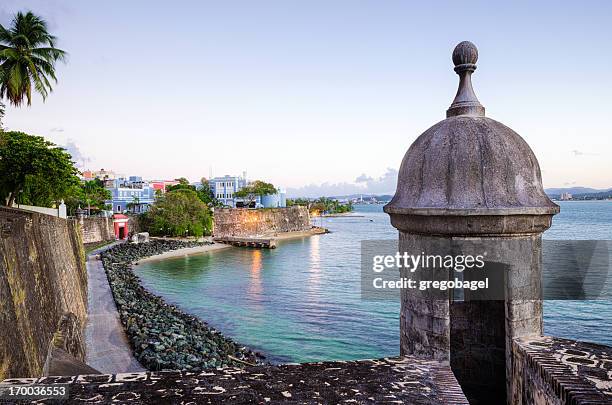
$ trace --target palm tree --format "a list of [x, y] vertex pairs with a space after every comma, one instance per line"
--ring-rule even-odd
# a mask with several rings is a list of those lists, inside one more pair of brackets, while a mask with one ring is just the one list
[[32, 93], [32, 87], [45, 99], [52, 90], [50, 80], [57, 82], [55, 74], [55, 61], [64, 61], [67, 55], [63, 50], [58, 49], [54, 46], [56, 38], [47, 31], [47, 24], [44, 20], [30, 12], [24, 13], [18, 12], [13, 19], [10, 27], [6, 28], [0, 25], [0, 98], [6, 97], [9, 103], [15, 106], [20, 106], [27, 99], [27, 105], [31, 105]]
[[3, 125], [2, 120], [4, 116], [5, 112], [5, 106], [0, 99], [0, 132], [4, 131], [3, 130]]

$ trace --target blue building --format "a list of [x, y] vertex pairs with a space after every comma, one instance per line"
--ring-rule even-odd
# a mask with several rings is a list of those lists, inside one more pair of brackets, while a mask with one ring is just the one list
[[[234, 197], [235, 193], [245, 187], [248, 183], [246, 179], [246, 174], [242, 177], [225, 175], [226, 176], [211, 178], [209, 182], [211, 189], [215, 198], [221, 202], [226, 206], [235, 207], [237, 202], [247, 202], [243, 199]], [[279, 189], [278, 193], [261, 197], [259, 195], [255, 199], [255, 206], [258, 208], [269, 208], [286, 207], [286, 195], [285, 191]]]
[[136, 213], [144, 212], [148, 210], [150, 204], [154, 203], [155, 199], [155, 191], [153, 186], [138, 176], [131, 176], [128, 178], [119, 178], [112, 181], [106, 188], [111, 192], [112, 199], [105, 202], [112, 205], [112, 210], [116, 213], [122, 213], [128, 211]]
[[277, 189], [277, 193], [270, 195], [266, 195], [262, 197], [257, 196], [257, 201], [262, 207], [267, 208], [273, 208], [286, 207], [286, 191], [279, 189]]
[[235, 207], [235, 203], [234, 194], [241, 189], [246, 186], [247, 183], [245, 177], [224, 175], [226, 176], [212, 178], [209, 180], [209, 184], [215, 198], [227, 206]]

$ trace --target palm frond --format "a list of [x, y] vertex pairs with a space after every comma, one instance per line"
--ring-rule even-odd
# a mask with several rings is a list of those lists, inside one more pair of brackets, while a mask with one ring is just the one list
[[11, 105], [19, 106], [25, 102], [30, 106], [32, 97], [32, 88], [41, 95], [44, 101], [52, 90], [51, 81], [57, 82], [55, 71], [55, 62], [67, 60], [67, 53], [60, 49], [55, 48], [56, 38], [49, 33], [46, 21], [30, 12], [18, 12], [14, 17], [9, 28], [0, 25], [0, 98], [5, 96]]

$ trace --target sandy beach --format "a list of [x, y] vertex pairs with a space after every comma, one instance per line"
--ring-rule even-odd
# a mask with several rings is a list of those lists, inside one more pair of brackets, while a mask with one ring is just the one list
[[[214, 243], [210, 244], [188, 248], [183, 248], [144, 258], [133, 264], [136, 265], [148, 262], [166, 259], [169, 258], [186, 256], [224, 249], [232, 247], [232, 245], [223, 243]], [[283, 240], [306, 237], [319, 234], [323, 234], [327, 232], [325, 228], [314, 227], [309, 230], [283, 233], [265, 236], [260, 236], [258, 237], [272, 239], [276, 241]]]
[[229, 248], [232, 246], [230, 245], [219, 243], [214, 243], [195, 247], [188, 248], [184, 248], [166, 252], [157, 255], [144, 258], [134, 264], [137, 265], [142, 263], [154, 261], [161, 260], [174, 257], [179, 257], [191, 255], [204, 253], [217, 250]]

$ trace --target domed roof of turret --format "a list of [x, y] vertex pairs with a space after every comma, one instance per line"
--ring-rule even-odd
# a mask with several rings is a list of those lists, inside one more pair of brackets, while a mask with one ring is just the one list
[[447, 118], [428, 129], [414, 141], [405, 155], [399, 171], [397, 190], [391, 202], [385, 206], [385, 212], [393, 214], [434, 215], [468, 215], [555, 214], [560, 208], [548, 198], [543, 189], [539, 164], [532, 150], [522, 137], [506, 126], [485, 116], [485, 110], [476, 97], [471, 84], [471, 74], [475, 71], [478, 54], [477, 48], [471, 42], [465, 41], [457, 45], [452, 57], [460, 82], [456, 97], [447, 112]]

